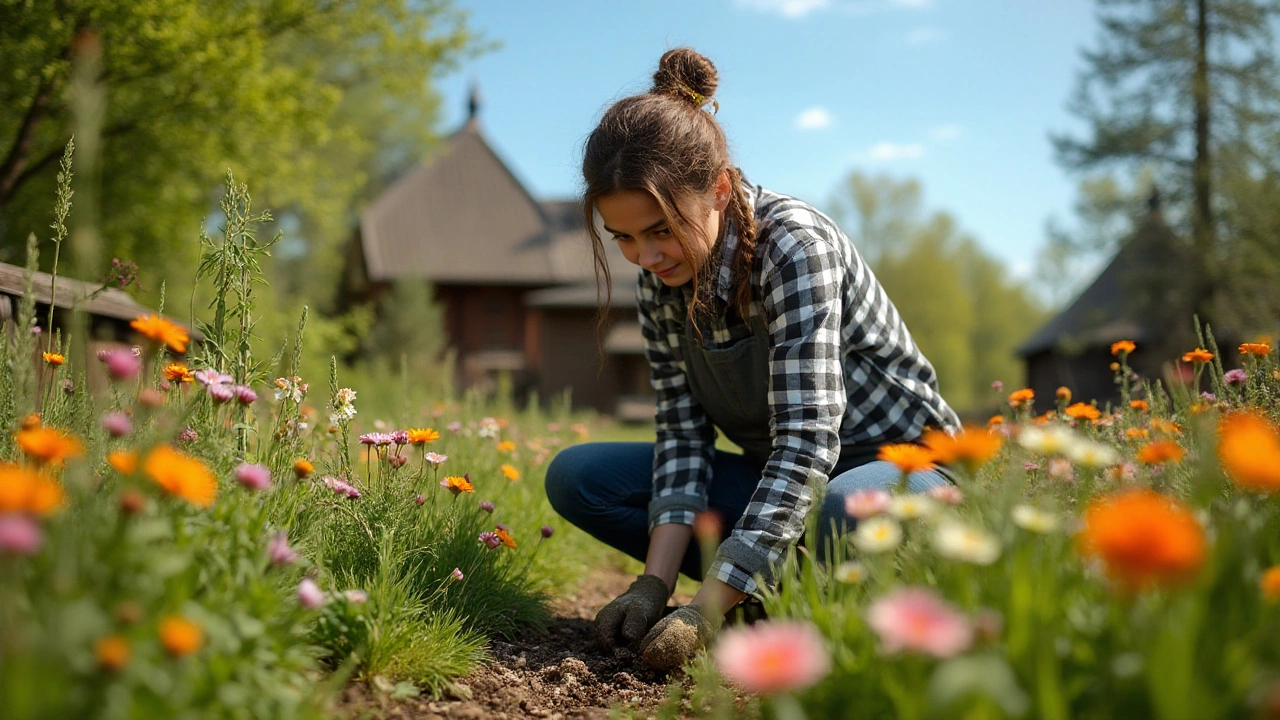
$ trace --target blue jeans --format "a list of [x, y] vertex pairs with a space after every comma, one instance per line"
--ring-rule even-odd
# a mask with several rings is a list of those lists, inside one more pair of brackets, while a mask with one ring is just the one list
[[[649, 544], [648, 505], [651, 500], [654, 444], [641, 442], [600, 442], [571, 446], [557, 453], [546, 472], [546, 491], [551, 505], [564, 518], [597, 539], [643, 563]], [[902, 479], [897, 467], [884, 461], [874, 461], [842, 472], [829, 481], [818, 519], [821, 556], [834, 531], [837, 535], [851, 530], [854, 521], [845, 514], [845, 498], [858, 490], [878, 488], [890, 490]], [[716, 450], [713, 462], [712, 480], [708, 488], [708, 509], [716, 511], [722, 520], [726, 538], [742, 515], [759, 481], [760, 471], [740, 455]], [[948, 482], [944, 475], [934, 470], [909, 475], [908, 490], [919, 493]], [[703, 567], [697, 543], [691, 543], [681, 563], [681, 573], [700, 581]]]

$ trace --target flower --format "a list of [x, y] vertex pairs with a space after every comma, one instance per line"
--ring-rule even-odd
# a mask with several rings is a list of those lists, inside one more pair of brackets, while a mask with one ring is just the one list
[[214, 384], [208, 386], [208, 393], [215, 402], [224, 403], [233, 399], [235, 392], [231, 386], [223, 384]]
[[63, 488], [57, 480], [29, 467], [8, 463], [0, 463], [0, 513], [26, 513], [39, 516], [49, 516], [63, 506], [64, 498]]
[[547, 539], [551, 537], [554, 533], [554, 528], [547, 525], [543, 525], [540, 530], [541, 536], [543, 539]]
[[514, 442], [508, 441], [503, 441], [498, 443], [497, 450], [500, 453], [509, 453], [515, 450], [517, 446]]
[[243, 486], [252, 490], [263, 491], [270, 487], [271, 476], [268, 468], [260, 464], [253, 464], [243, 463], [237, 467], [235, 474], [237, 481]]
[[267, 552], [270, 563], [274, 566], [281, 566], [296, 563], [299, 559], [299, 554], [293, 550], [289, 544], [286, 530], [278, 530], [272, 535], [267, 547]]
[[45, 427], [36, 427], [31, 429], [19, 431], [16, 436], [16, 441], [22, 452], [44, 464], [60, 462], [68, 458], [82, 454], [84, 450], [82, 443], [74, 437], [53, 428]]
[[108, 464], [114, 469], [122, 474], [131, 475], [136, 471], [138, 463], [138, 452], [131, 450], [120, 450], [109, 453], [106, 459]]
[[43, 533], [38, 523], [28, 515], [15, 513], [0, 514], [0, 552], [13, 555], [31, 556], [37, 553], [42, 546], [44, 541]]
[[1008, 396], [1008, 402], [1011, 407], [1016, 408], [1024, 406], [1029, 406], [1034, 399], [1035, 394], [1033, 390], [1029, 388], [1024, 388], [1015, 391]]
[[885, 490], [874, 488], [872, 489], [860, 489], [846, 497], [845, 506], [847, 515], [856, 519], [863, 520], [888, 511], [892, 496]]
[[898, 522], [892, 518], [884, 516], [877, 516], [858, 523], [854, 535], [853, 542], [859, 550], [869, 553], [877, 553], [892, 550], [901, 543], [903, 535], [902, 529]]
[[350, 388], [340, 388], [335, 395], [335, 400], [341, 405], [349, 405], [353, 404], [357, 396], [357, 391]]
[[457, 581], [461, 581], [464, 579], [464, 575], [460, 569], [460, 568], [455, 567], [451, 573], [451, 577], [452, 577]]
[[1125, 356], [1132, 352], [1137, 348], [1134, 342], [1127, 340], [1122, 340], [1113, 343], [1110, 347], [1110, 353], [1114, 356]]
[[1195, 350], [1185, 353], [1182, 357], [1183, 362], [1194, 363], [1206, 363], [1210, 361], [1214, 358], [1214, 354], [1207, 351], [1202, 348], [1197, 347]]
[[1178, 462], [1185, 456], [1185, 451], [1173, 441], [1153, 441], [1140, 448], [1137, 457], [1140, 462], [1151, 465], [1156, 465], [1167, 462]]
[[1100, 411], [1093, 405], [1080, 402], [1071, 405], [1064, 409], [1064, 414], [1068, 417], [1078, 420], [1097, 420], [1101, 415]]
[[235, 379], [230, 375], [222, 373], [213, 368], [207, 368], [191, 373], [194, 380], [205, 386], [233, 383]]
[[506, 479], [513, 482], [520, 479], [521, 475], [518, 469], [509, 464], [503, 464], [501, 467], [501, 471]]
[[97, 640], [94, 649], [95, 657], [101, 669], [112, 672], [121, 670], [129, 662], [131, 655], [131, 649], [127, 639], [119, 635], [108, 635]]
[[177, 363], [172, 363], [167, 365], [162, 369], [162, 373], [165, 379], [174, 382], [182, 382], [189, 383], [193, 381], [194, 377], [194, 373], [185, 364]]
[[232, 389], [239, 404], [246, 406], [250, 405], [258, 399], [257, 393], [248, 386], [242, 385], [236, 385]]
[[1233, 385], [1238, 384], [1243, 384], [1247, 379], [1247, 373], [1242, 369], [1236, 368], [1224, 373], [1223, 380], [1225, 383]]
[[1073, 444], [1067, 448], [1067, 456], [1076, 463], [1084, 467], [1093, 468], [1109, 467], [1120, 462], [1121, 457], [1118, 451], [1110, 445], [1089, 440], [1082, 440]]
[[812, 623], [804, 621], [767, 621], [729, 629], [721, 634], [714, 649], [714, 661], [718, 670], [732, 683], [751, 693], [766, 695], [798, 691], [813, 686], [830, 673], [831, 663], [822, 635]]
[[501, 542], [509, 548], [513, 549], [517, 548], [517, 543], [505, 527], [500, 525], [495, 529], [494, 533]]
[[399, 447], [409, 443], [409, 437], [407, 431], [403, 430], [398, 430], [391, 433], [392, 442]]
[[934, 531], [933, 543], [940, 555], [952, 559], [985, 566], [994, 562], [1000, 555], [1001, 547], [997, 538], [984, 530], [966, 525], [954, 520], [943, 520]]
[[190, 339], [186, 329], [158, 315], [153, 314], [139, 317], [130, 322], [131, 327], [146, 337], [154, 343], [166, 345], [173, 351], [180, 354], [185, 353]]
[[188, 655], [198, 650], [203, 644], [203, 631], [200, 625], [180, 615], [169, 615], [162, 619], [159, 626], [159, 633], [162, 644], [169, 653], [177, 657]]
[[1280, 434], [1273, 425], [1260, 415], [1250, 412], [1228, 414], [1219, 424], [1218, 456], [1226, 473], [1236, 485], [1249, 490], [1267, 493], [1280, 490]]
[[[273, 382], [277, 388], [274, 394], [275, 400], [279, 401], [287, 398], [291, 400], [296, 404], [300, 404], [304, 398], [309, 388], [308, 384], [302, 382], [302, 380], [299, 376], [295, 376], [291, 379], [280, 377]], [[351, 408], [351, 415], [355, 415], [354, 408]]]
[[1273, 603], [1280, 602], [1280, 566], [1273, 566], [1264, 572], [1261, 577], [1259, 582], [1264, 598], [1268, 601]]
[[1077, 548], [1082, 555], [1101, 559], [1108, 575], [1130, 591], [1154, 585], [1169, 585], [1189, 580], [1204, 562], [1206, 543], [1203, 530], [1190, 510], [1175, 500], [1146, 489], [1134, 489], [1093, 500], [1085, 512], [1083, 528], [1077, 536]]
[[954, 485], [949, 484], [939, 485], [930, 488], [926, 493], [928, 497], [943, 503], [954, 506], [963, 503], [963, 494], [961, 490]]
[[1130, 400], [1129, 406], [1134, 409], [1143, 412], [1149, 411], [1149, 406], [1146, 400]]
[[494, 511], [495, 507], [493, 503], [487, 500], [480, 503], [480, 508], [487, 513], [492, 514]]
[[991, 387], [994, 391], [999, 392], [1003, 390], [1004, 384], [1001, 380], [996, 380], [991, 383]]
[[988, 419], [987, 424], [989, 428], [996, 426], [1001, 425], [1005, 422], [1005, 418], [1001, 415], [997, 414], [992, 416]]
[[102, 418], [101, 421], [103, 427], [111, 437], [119, 438], [128, 435], [132, 429], [131, 421], [128, 415], [122, 412], [117, 411], [105, 414]]
[[837, 581], [846, 584], [859, 584], [866, 580], [868, 576], [868, 572], [866, 567], [863, 563], [855, 561], [848, 561], [836, 566], [833, 571], [833, 578]]
[[43, 352], [42, 355], [45, 362], [49, 365], [55, 367], [63, 365], [65, 361], [65, 356], [57, 353]]
[[1126, 462], [1119, 465], [1112, 467], [1107, 470], [1107, 477], [1117, 482], [1128, 482], [1132, 481], [1136, 478], [1137, 470], [1137, 466], [1132, 463]]
[[1056, 399], [1060, 402], [1069, 403], [1072, 398], [1072, 393], [1070, 389], [1064, 386], [1058, 388], [1055, 394]]
[[1026, 427], [1022, 429], [1017, 438], [1018, 443], [1024, 447], [1034, 452], [1045, 455], [1064, 454], [1074, 445], [1078, 443], [1078, 437], [1071, 429], [1057, 424], [1043, 427]]
[[1181, 429], [1176, 423], [1160, 418], [1152, 418], [1149, 423], [1149, 427], [1153, 432], [1169, 436], [1177, 435], [1181, 434]]
[[426, 497], [421, 494], [416, 494], [414, 500], [415, 504], [420, 506], [426, 503]]
[[128, 351], [120, 350], [112, 350], [99, 353], [98, 357], [106, 366], [108, 375], [113, 379], [121, 381], [133, 379], [140, 372], [141, 364], [138, 358]]
[[937, 504], [925, 494], [910, 494], [905, 495], [894, 496], [891, 500], [888, 512], [896, 518], [904, 520], [912, 520], [931, 517], [937, 512]]
[[493, 417], [485, 417], [480, 420], [477, 434], [481, 437], [496, 438], [501, 428], [501, 424]]
[[447, 460], [447, 456], [432, 452], [427, 452], [424, 456], [424, 461], [434, 466], [438, 466], [442, 464]]
[[1075, 474], [1071, 461], [1066, 458], [1060, 457], [1056, 457], [1049, 460], [1047, 467], [1047, 473], [1050, 477], [1066, 481], [1070, 481], [1074, 480]]
[[361, 495], [358, 489], [346, 482], [336, 478], [326, 476], [323, 479], [324, 484], [340, 496], [344, 496], [353, 499], [358, 499]]
[[391, 445], [394, 439], [391, 434], [383, 432], [374, 432], [360, 435], [358, 439], [361, 444], [379, 447]]
[[145, 511], [147, 504], [147, 497], [136, 489], [126, 489], [120, 493], [118, 504], [120, 511], [126, 515], [135, 515]]
[[1271, 349], [1270, 345], [1266, 343], [1242, 343], [1239, 347], [1239, 353], [1242, 355], [1249, 355], [1262, 357], [1270, 353]]
[[934, 430], [927, 431], [922, 440], [932, 453], [935, 461], [946, 465], [955, 464], [963, 464], [971, 473], [996, 456], [1002, 445], [1002, 440], [996, 435], [981, 429], [966, 427], [954, 435], [942, 431]]
[[158, 391], [150, 388], [146, 388], [138, 392], [138, 403], [144, 407], [153, 408], [157, 408], [163, 405], [165, 401], [164, 395]]
[[486, 532], [479, 533], [478, 542], [487, 546], [491, 549], [496, 548], [502, 544], [502, 540], [493, 532]]
[[1147, 439], [1150, 434], [1149, 430], [1145, 428], [1128, 428], [1125, 432], [1125, 438], [1132, 440]]
[[1011, 519], [1016, 526], [1030, 532], [1045, 534], [1055, 531], [1061, 525], [1058, 517], [1052, 513], [1040, 510], [1030, 505], [1024, 504], [1015, 505], [1011, 512]]
[[905, 650], [924, 653], [940, 658], [951, 657], [968, 649], [973, 642], [974, 630], [968, 618], [930, 590], [916, 586], [897, 589], [873, 601], [867, 612], [868, 623], [881, 639], [881, 652], [894, 653]]
[[308, 577], [303, 579], [299, 584], [297, 591], [297, 595], [300, 605], [305, 609], [312, 610], [317, 609], [323, 605], [325, 600], [323, 592], [314, 580]]
[[368, 601], [368, 593], [359, 589], [348, 589], [343, 592], [344, 599], [353, 604], [362, 604]]
[[195, 505], [206, 508], [212, 506], [217, 490], [217, 479], [200, 460], [175, 450], [167, 445], [161, 445], [150, 452], [143, 464], [144, 471], [169, 494], [182, 498]]
[[441, 487], [450, 490], [455, 497], [461, 493], [470, 493], [474, 491], [474, 487], [467, 476], [449, 476], [442, 479], [439, 483]]
[[422, 445], [433, 442], [440, 437], [439, 433], [435, 430], [431, 428], [420, 428], [407, 430], [409, 442], [414, 445]]
[[919, 471], [934, 469], [933, 453], [929, 448], [912, 443], [900, 443], [880, 446], [877, 458], [879, 460], [889, 462], [897, 466], [903, 473], [908, 474]]

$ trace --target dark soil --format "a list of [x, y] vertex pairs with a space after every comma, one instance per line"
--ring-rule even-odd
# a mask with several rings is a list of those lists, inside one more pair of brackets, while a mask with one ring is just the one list
[[341, 717], [428, 720], [462, 720], [530, 718], [604, 720], [613, 706], [627, 705], [644, 718], [666, 697], [671, 676], [649, 669], [627, 648], [608, 654], [595, 642], [591, 622], [599, 608], [625, 590], [634, 578], [614, 569], [594, 570], [577, 592], [562, 598], [554, 605], [552, 621], [546, 633], [525, 629], [511, 642], [496, 640], [489, 643], [490, 663], [458, 681], [445, 699], [411, 698], [394, 700], [363, 683], [354, 683], [342, 694], [338, 709]]

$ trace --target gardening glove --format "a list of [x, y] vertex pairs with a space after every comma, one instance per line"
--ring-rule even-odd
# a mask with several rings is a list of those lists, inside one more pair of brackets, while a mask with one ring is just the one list
[[711, 639], [715, 632], [715, 624], [695, 605], [686, 605], [678, 608], [655, 625], [641, 642], [641, 656], [646, 665], [661, 671], [669, 671], [680, 667], [693, 658]]
[[662, 614], [670, 593], [668, 586], [662, 579], [652, 575], [640, 575], [627, 590], [602, 608], [595, 617], [595, 628], [599, 642], [607, 650], [612, 651], [617, 645], [619, 634], [625, 642], [634, 643], [642, 638]]

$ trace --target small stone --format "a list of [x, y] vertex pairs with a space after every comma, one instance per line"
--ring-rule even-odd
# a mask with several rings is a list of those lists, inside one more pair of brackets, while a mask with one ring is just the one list
[[517, 668], [525, 668], [527, 664], [527, 658], [526, 654], [522, 652], [515, 661], [514, 666]]
[[445, 691], [445, 695], [458, 700], [467, 701], [473, 699], [473, 693], [470, 687], [466, 684], [454, 682], [446, 686]]

